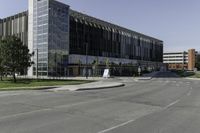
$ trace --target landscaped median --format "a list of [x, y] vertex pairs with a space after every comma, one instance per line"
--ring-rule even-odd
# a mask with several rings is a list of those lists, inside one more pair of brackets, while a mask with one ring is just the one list
[[195, 75], [195, 72], [191, 71], [178, 70], [174, 71], [176, 70], [172, 71], [173, 72], [175, 72], [178, 76], [183, 77], [190, 77]]
[[200, 78], [200, 72], [196, 72], [194, 75], [190, 76], [190, 78]]
[[83, 84], [77, 85], [67, 85], [51, 89], [47, 89], [50, 91], [78, 91], [93, 90], [105, 89], [112, 88], [121, 87], [125, 85], [124, 83], [117, 82], [113, 81], [109, 81], [101, 80], [102, 81], [98, 81], [90, 83]]
[[172, 71], [174, 72], [181, 77], [192, 78], [200, 78], [200, 72], [199, 71], [197, 72], [189, 71], [185, 71], [179, 70], [181, 71]]
[[0, 91], [4, 91], [19, 90], [36, 90], [45, 89], [49, 89], [62, 86], [65, 85], [78, 85], [92, 82], [94, 81], [88, 80], [62, 80], [40, 79], [18, 79], [16, 83], [12, 82], [14, 81], [10, 79], [5, 79], [2, 81], [0, 81]]

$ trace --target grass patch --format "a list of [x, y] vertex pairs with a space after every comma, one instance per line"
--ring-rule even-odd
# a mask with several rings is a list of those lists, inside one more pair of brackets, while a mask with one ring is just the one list
[[184, 72], [186, 71], [178, 70], [173, 70], [172, 72], [176, 73], [178, 76], [183, 77], [184, 77]]
[[175, 70], [177, 71], [172, 71], [175, 72], [178, 76], [183, 77], [190, 77], [195, 75], [195, 73], [191, 71], [187, 71], [179, 70]]
[[200, 73], [198, 72], [197, 72], [193, 75], [189, 77], [193, 78], [200, 78]]
[[15, 84], [12, 79], [5, 79], [2, 81], [0, 81], [0, 91], [3, 90], [9, 90], [9, 88], [12, 90], [23, 90], [32, 89], [36, 89], [46, 86], [50, 86], [54, 87], [52, 86], [68, 85], [78, 85], [80, 84], [89, 83], [93, 81], [79, 80], [59, 80], [43, 79], [17, 79], [17, 81]]

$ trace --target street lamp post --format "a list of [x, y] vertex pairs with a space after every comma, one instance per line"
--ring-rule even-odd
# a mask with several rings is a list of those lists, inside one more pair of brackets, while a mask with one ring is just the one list
[[85, 74], [86, 78], [87, 80], [88, 78], [88, 39], [89, 41], [88, 37], [89, 37], [86, 33], [86, 28], [84, 23], [84, 39], [85, 45], [86, 59], [86, 76]]
[[38, 49], [36, 49], [36, 76], [38, 80]]
[[85, 48], [86, 54], [86, 76], [85, 74], [87, 80], [88, 78], [88, 43], [86, 41], [85, 46], [86, 44], [86, 50]]

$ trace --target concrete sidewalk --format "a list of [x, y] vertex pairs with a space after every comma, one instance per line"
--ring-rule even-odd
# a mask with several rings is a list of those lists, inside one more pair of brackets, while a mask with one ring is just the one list
[[[89, 78], [83, 77], [38, 77], [39, 80], [40, 79], [48, 79], [55, 80], [53, 79], [58, 80], [92, 80], [96, 81], [103, 80], [108, 80], [102, 77], [87, 77]], [[17, 78], [21, 79], [19, 78], [32, 79], [37, 79], [37, 77], [33, 76], [35, 77], [18, 76], [17, 77]]]
[[141, 77], [136, 77], [133, 79], [138, 80], [150, 80], [157, 75], [160, 71], [156, 71], [154, 72], [142, 75]]
[[195, 80], [199, 81], [200, 79], [200, 78], [189, 78], [187, 77], [184, 79]]
[[65, 90], [73, 91], [88, 90], [102, 89], [111, 88], [124, 86], [124, 84], [122, 83], [107, 81], [99, 81], [95, 82], [89, 83], [78, 85], [68, 85], [56, 88], [50, 89], [47, 90], [50, 91], [67, 91]]
[[151, 80], [153, 78], [151, 77], [136, 77], [133, 79], [137, 81], [140, 80]]
[[146, 74], [145, 74], [141, 77], [153, 77], [157, 75], [160, 71], [156, 71]]

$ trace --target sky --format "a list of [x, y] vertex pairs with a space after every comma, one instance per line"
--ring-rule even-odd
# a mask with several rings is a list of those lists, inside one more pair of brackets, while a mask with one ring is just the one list
[[[200, 51], [200, 0], [57, 0], [69, 5], [70, 5], [70, 8], [84, 13], [109, 22], [125, 27], [130, 29], [144, 34], [150, 36], [157, 38], [164, 41], [164, 52], [186, 51], [191, 48], [194, 48], [198, 51]], [[28, 9], [28, 0], [0, 0], [0, 18], [6, 17]]]

